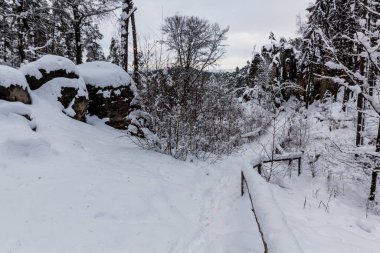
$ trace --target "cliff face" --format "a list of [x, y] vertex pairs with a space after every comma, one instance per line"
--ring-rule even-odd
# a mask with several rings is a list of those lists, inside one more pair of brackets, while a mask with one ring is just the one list
[[[309, 102], [316, 100], [321, 100], [327, 95], [336, 97], [339, 87], [329, 79], [323, 78], [319, 78], [315, 75], [308, 77], [305, 69], [309, 66], [305, 66], [301, 54], [299, 41], [295, 40], [287, 41], [282, 38], [279, 42], [272, 40], [270, 44], [263, 46], [261, 52], [255, 54], [251, 63], [250, 66], [248, 82], [248, 87], [252, 88], [256, 85], [260, 85], [264, 86], [269, 84], [277, 87], [281, 92], [282, 97], [286, 100], [292, 95], [302, 99], [308, 96]], [[314, 73], [322, 76], [332, 76], [336, 74], [326, 68], [320, 68], [314, 69]], [[263, 81], [264, 72], [266, 72], [270, 80], [266, 84]]]

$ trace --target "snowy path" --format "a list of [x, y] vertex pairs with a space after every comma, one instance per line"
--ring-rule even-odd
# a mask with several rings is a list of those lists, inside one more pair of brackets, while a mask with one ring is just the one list
[[25, 253], [48, 253], [52, 252], [73, 253], [122, 253], [166, 253], [170, 252], [207, 253], [237, 252], [242, 253], [263, 252], [260, 239], [249, 204], [248, 199], [240, 197], [240, 175], [234, 166], [228, 166], [228, 161], [217, 165], [182, 162], [154, 152], [140, 149], [119, 132], [103, 125], [92, 126], [70, 119], [44, 100], [34, 96], [34, 104], [30, 106], [19, 105], [30, 110], [37, 126], [37, 132], [32, 131], [27, 120], [4, 109], [9, 104], [0, 102], [0, 206], [0, 252]]
[[231, 164], [235, 163], [239, 165], [244, 174], [246, 181], [246, 192], [245, 196], [249, 197], [248, 192], [252, 198], [252, 204], [256, 214], [257, 220], [263, 234], [263, 239], [267, 245], [269, 253], [283, 253], [285, 248], [287, 252], [298, 253], [303, 253], [298, 241], [294, 235], [286, 221], [286, 217], [279, 207], [268, 183], [252, 168], [252, 164], [256, 164], [264, 158], [269, 158], [273, 147], [276, 147], [286, 129], [286, 113], [282, 113], [276, 120], [276, 124], [271, 124], [266, 130], [264, 134], [258, 137], [256, 141], [250, 144], [246, 145], [246, 150], [239, 155], [235, 160], [230, 162]]
[[199, 228], [186, 238], [182, 238], [173, 248], [171, 252], [230, 252], [263, 252], [262, 244], [260, 240], [260, 236], [254, 222], [248, 197], [240, 198], [238, 190], [238, 178], [232, 178], [229, 176], [224, 176], [208, 193], [211, 197], [209, 201], [204, 202], [202, 210], [202, 214], [199, 220]]

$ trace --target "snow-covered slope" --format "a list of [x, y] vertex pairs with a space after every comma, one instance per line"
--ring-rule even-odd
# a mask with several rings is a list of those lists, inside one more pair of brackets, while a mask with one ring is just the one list
[[[262, 252], [261, 242], [247, 198], [240, 198], [240, 174], [232, 167], [202, 163], [181, 162], [169, 157], [137, 147], [123, 132], [110, 128], [94, 117], [90, 119], [90, 125], [72, 119], [63, 114], [60, 109], [48, 100], [34, 93], [33, 98], [33, 105], [28, 106], [18, 103], [0, 102], [0, 252], [29, 253], [49, 253], [53, 252], [84, 253], [124, 252], [152, 253], [185, 252], [204, 253], [236, 252], [241, 253]], [[20, 115], [30, 115], [31, 121]]]
[[[270, 141], [270, 129], [254, 143], [245, 146], [244, 150], [212, 165], [204, 162], [183, 162], [161, 154], [139, 148], [126, 133], [109, 127], [97, 118], [89, 118], [88, 124], [71, 119], [61, 112], [61, 108], [39, 92], [33, 92], [33, 105], [0, 101], [0, 252], [31, 253], [59, 252], [76, 253], [133, 252], [146, 253], [211, 253], [232, 252], [240, 253], [263, 252], [262, 242], [247, 194], [240, 198], [240, 170], [245, 170], [259, 221], [270, 252], [285, 252], [292, 248], [293, 252], [318, 253], [348, 252], [352, 253], [377, 252], [380, 245], [380, 218], [371, 212], [366, 213], [365, 202], [368, 184], [360, 174], [341, 165], [329, 168], [340, 180], [328, 179], [327, 162], [321, 163], [316, 178], [312, 178], [309, 169], [305, 164], [301, 177], [290, 176], [287, 169], [276, 174], [275, 183], [267, 183], [251, 169], [251, 162], [260, 158], [263, 147], [267, 148], [266, 141]], [[340, 145], [352, 141], [341, 137], [353, 135], [353, 127], [344, 125], [330, 132], [327, 120], [317, 120], [320, 112], [316, 109], [309, 114], [313, 121], [311, 132], [311, 147], [321, 150], [326, 140], [332, 139]], [[333, 111], [336, 117], [342, 115]]]

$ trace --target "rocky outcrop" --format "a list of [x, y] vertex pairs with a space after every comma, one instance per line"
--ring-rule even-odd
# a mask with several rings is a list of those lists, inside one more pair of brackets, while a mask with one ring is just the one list
[[71, 61], [63, 57], [52, 55], [45, 55], [36, 61], [22, 66], [20, 69], [24, 74], [27, 81], [31, 89], [34, 90], [39, 89], [43, 85], [48, 82], [56, 78], [79, 79], [79, 73], [77, 68], [75, 64]]
[[26, 75], [25, 76], [25, 77], [29, 85], [32, 90], [35, 90], [39, 88], [44, 84], [56, 78], [62, 78], [77, 79], [80, 77], [76, 74], [71, 72], [67, 73], [66, 70], [57, 70], [49, 72], [43, 69], [41, 69], [37, 70], [41, 73], [42, 77], [38, 80], [36, 76]]
[[82, 95], [83, 96], [78, 96], [78, 88], [70, 87], [62, 87], [60, 97], [59, 95], [58, 100], [64, 107], [66, 112], [70, 107], [74, 112], [75, 113], [72, 115], [68, 115], [70, 116], [77, 120], [84, 122], [86, 121], [86, 115], [88, 111], [88, 96]]
[[136, 88], [130, 76], [123, 69], [116, 65], [106, 62], [89, 62], [78, 66], [81, 77], [85, 80], [89, 96], [89, 114], [94, 115], [105, 120], [105, 123], [115, 128], [129, 130], [132, 134], [143, 137], [143, 129], [142, 119], [138, 120], [140, 114], [136, 112], [140, 109]]
[[32, 101], [29, 92], [29, 88], [24, 76], [20, 71], [6, 66], [0, 66], [0, 99], [12, 102], [21, 102], [25, 104], [31, 104]]
[[12, 102], [21, 102], [25, 104], [31, 104], [31, 98], [29, 93], [27, 89], [20, 87], [22, 86], [16, 85], [12, 85], [8, 87], [5, 87], [0, 84], [0, 99], [6, 100]]
[[99, 87], [87, 84], [87, 88], [89, 95], [89, 111], [88, 109], [90, 115], [95, 115], [102, 119], [107, 118], [106, 124], [118, 129], [127, 129], [130, 122], [128, 120], [128, 116], [135, 108], [132, 103], [134, 96], [132, 91], [127, 85], [116, 88], [111, 86], [105, 87]]
[[79, 72], [76, 65], [68, 59], [59, 56], [47, 55], [34, 62], [22, 66], [21, 70], [29, 84], [36, 93], [49, 99], [54, 103], [59, 102], [64, 113], [73, 118], [84, 122], [86, 121], [86, 117], [88, 106], [88, 95], [86, 86], [82, 78], [79, 77]]

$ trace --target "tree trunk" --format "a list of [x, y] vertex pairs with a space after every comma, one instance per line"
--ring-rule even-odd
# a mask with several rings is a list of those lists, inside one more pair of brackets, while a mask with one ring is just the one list
[[[365, 125], [365, 116], [363, 112], [364, 109], [365, 111], [365, 104], [364, 97], [362, 93], [359, 93], [357, 97], [357, 105], [358, 117], [357, 121], [356, 142], [356, 146], [362, 146], [363, 144], [363, 133]], [[353, 65], [357, 65], [358, 68], [361, 75], [364, 76], [367, 74], [367, 81], [369, 77], [368, 74], [368, 60], [362, 56], [359, 61], [355, 64]], [[363, 87], [365, 83], [365, 81], [361, 82], [361, 90], [363, 93]]]
[[342, 108], [345, 113], [347, 110], [347, 105], [349, 98], [350, 90], [347, 88], [346, 87], [344, 91], [343, 104], [343, 108]]
[[25, 29], [26, 21], [23, 17], [22, 19], [22, 14], [24, 11], [24, 2], [23, 0], [19, 0], [18, 5], [16, 10], [18, 15], [17, 20], [18, 29], [17, 33], [18, 41], [18, 48], [19, 58], [21, 63], [26, 59], [25, 48], [24, 40], [25, 38]]
[[3, 62], [7, 62], [7, 42], [8, 34], [6, 23], [5, 16], [2, 17], [1, 26], [2, 24], [1, 34], [0, 38], [1, 42], [2, 50], [1, 48], [2, 53], [1, 54]]
[[122, 65], [123, 69], [127, 72], [128, 72], [128, 47], [129, 27], [129, 14], [131, 10], [131, 6], [130, 4], [131, 0], [123, 0], [123, 5], [121, 21], [121, 37]]
[[377, 169], [379, 168], [376, 168], [372, 173], [371, 187], [370, 190], [369, 201], [374, 201], [375, 199], [376, 194], [377, 180]]
[[76, 63], [78, 64], [82, 64], [83, 62], [82, 55], [82, 51], [81, 32], [81, 19], [79, 15], [79, 13], [78, 6], [74, 5], [73, 7], [74, 25], [74, 31], [75, 49]]
[[379, 121], [378, 133], [376, 141], [376, 152], [380, 152], [380, 123]]
[[357, 103], [358, 117], [357, 122], [356, 141], [356, 146], [362, 146], [363, 144], [363, 140], [364, 122], [364, 117], [363, 113], [364, 107], [364, 98], [361, 92], [359, 95], [358, 93]]
[[134, 59], [133, 63], [134, 67], [134, 72], [133, 74], [134, 80], [138, 88], [141, 88], [140, 78], [139, 69], [139, 59], [138, 52], [137, 35], [136, 26], [135, 17], [134, 13], [132, 13], [131, 18], [131, 24], [133, 40], [133, 45]]
[[313, 71], [311, 70], [309, 74], [307, 83], [306, 87], [305, 102], [306, 109], [308, 109], [311, 102], [311, 98], [310, 95], [311, 91], [311, 87], [313, 83], [313, 79], [312, 74], [313, 76]]
[[373, 91], [376, 84], [376, 79], [375, 70], [372, 63], [369, 63], [370, 67], [369, 65], [368, 81], [369, 85], [368, 94], [371, 96], [373, 96]]
[[81, 34], [80, 27], [76, 25], [75, 28], [75, 44], [76, 62], [77, 64], [81, 64], [83, 63], [82, 54], [82, 49]]
[[[375, 168], [372, 173], [371, 187], [370, 188], [369, 201], [374, 201], [375, 199], [377, 185], [377, 181], [378, 171], [380, 168]], [[380, 123], [379, 121], [378, 133], [376, 141], [376, 152], [380, 152]]]

